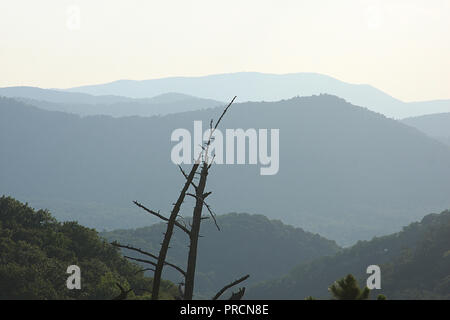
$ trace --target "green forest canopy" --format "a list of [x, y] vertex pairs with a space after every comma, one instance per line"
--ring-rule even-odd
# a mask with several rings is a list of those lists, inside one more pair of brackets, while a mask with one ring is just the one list
[[[48, 211], [44, 210], [35, 211], [27, 205], [19, 202], [12, 198], [3, 196], [0, 199], [0, 299], [113, 299], [121, 293], [117, 284], [121, 285], [125, 290], [134, 289], [127, 298], [138, 299], [150, 298], [151, 278], [146, 277], [140, 272], [141, 268], [122, 257], [117, 249], [100, 238], [95, 230], [84, 227], [75, 222], [67, 222], [61, 223], [55, 220]], [[66, 286], [66, 281], [69, 276], [66, 272], [69, 265], [78, 265], [81, 270], [81, 290], [69, 290]], [[165, 280], [162, 285], [162, 291], [160, 295], [161, 299], [173, 299], [179, 290], [171, 283]]]
[[[196, 297], [210, 298], [225, 284], [246, 274], [252, 275], [246, 282], [248, 286], [259, 281], [266, 280], [285, 274], [294, 266], [304, 262], [328, 255], [334, 255], [340, 248], [336, 243], [317, 234], [312, 233], [285, 224], [278, 220], [271, 220], [262, 215], [254, 215], [243, 213], [230, 213], [217, 216], [217, 222], [220, 227], [219, 232], [212, 219], [204, 220], [201, 227], [201, 237], [199, 241], [199, 252], [196, 275]], [[116, 241], [123, 244], [128, 244], [156, 254], [160, 249], [161, 236], [165, 230], [165, 223], [160, 223], [136, 229], [123, 229], [100, 233], [102, 237], [106, 238], [109, 242]], [[186, 262], [188, 241], [186, 235], [176, 228], [170, 246], [168, 261], [184, 268]], [[177, 284], [181, 279], [179, 273], [166, 267], [163, 277]], [[124, 254], [134, 258], [140, 255], [128, 250], [124, 250]], [[187, 218], [186, 223], [191, 223]]]
[[447, 210], [439, 214], [430, 214], [426, 216], [419, 222], [415, 222], [403, 228], [401, 232], [386, 236], [374, 238], [370, 241], [360, 241], [352, 247], [342, 250], [333, 256], [323, 257], [307, 263], [300, 264], [284, 276], [277, 279], [260, 283], [249, 289], [247, 293], [247, 299], [302, 299], [311, 295], [320, 298], [330, 297], [327, 289], [333, 282], [349, 273], [353, 274], [364, 285], [367, 278], [366, 269], [369, 265], [378, 264], [381, 269], [381, 290], [375, 290], [377, 294], [384, 294], [390, 299], [450, 299], [450, 211]]

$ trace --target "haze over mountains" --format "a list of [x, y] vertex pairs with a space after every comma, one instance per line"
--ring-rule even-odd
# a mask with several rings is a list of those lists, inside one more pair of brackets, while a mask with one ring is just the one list
[[378, 89], [366, 84], [350, 84], [325, 75], [314, 73], [271, 74], [253, 72], [239, 72], [241, 73], [220, 74], [198, 77], [177, 77], [135, 81], [137, 80], [121, 80], [103, 84], [83, 86], [67, 89], [65, 91], [88, 93], [94, 95], [118, 95], [136, 98], [145, 98], [169, 92], [176, 92], [221, 101], [228, 101], [232, 96], [238, 96], [238, 102], [255, 101], [274, 101], [291, 98], [295, 96], [307, 96], [325, 93], [335, 95], [345, 99], [351, 103], [385, 115], [388, 117], [401, 118], [435, 113], [450, 112], [450, 100], [446, 100], [406, 103], [394, 98]]
[[95, 96], [90, 94], [66, 92], [58, 90], [35, 88], [37, 87], [7, 87], [5, 88], [0, 88], [0, 96], [10, 97], [38, 107], [45, 110], [67, 112], [83, 116], [92, 115], [107, 115], [115, 117], [134, 116], [145, 116], [162, 115], [179, 112], [215, 107], [224, 104], [210, 99], [203, 99], [183, 94], [171, 92], [148, 98], [137, 99], [113, 95]]
[[443, 113], [439, 114], [434, 114], [416, 117], [412, 117], [408, 118], [402, 120], [402, 122], [413, 127], [414, 127], [432, 137], [450, 146], [450, 113]]
[[137, 81], [133, 80], [120, 80], [105, 84], [91, 85], [65, 89], [45, 89], [33, 87], [10, 87], [0, 88], [0, 96], [16, 98], [47, 110], [63, 111], [83, 115], [110, 115], [115, 117], [126, 116], [150, 116], [202, 109], [216, 106], [236, 95], [239, 102], [252, 101], [276, 101], [297, 96], [307, 96], [325, 93], [341, 97], [351, 103], [385, 115], [397, 119], [437, 113], [450, 112], [450, 100], [421, 101], [405, 103], [369, 85], [361, 84], [350, 84], [325, 75], [314, 73], [271, 74], [251, 72], [239, 72], [241, 73], [220, 74], [198, 77], [176, 77]]
[[[213, 192], [209, 201], [217, 213], [244, 212], [263, 214], [320, 234], [345, 245], [377, 235], [393, 232], [427, 212], [440, 211], [450, 206], [450, 149], [415, 129], [360, 107], [354, 106], [335, 96], [322, 95], [275, 102], [235, 104], [223, 122], [224, 128], [280, 128], [280, 172], [273, 176], [260, 176], [258, 165], [217, 165], [212, 169], [208, 187]], [[51, 208], [59, 219], [76, 219], [82, 224], [100, 229], [137, 227], [155, 221], [131, 205], [131, 200], [139, 200], [157, 210], [168, 212], [184, 179], [170, 159], [171, 148], [170, 135], [175, 128], [186, 128], [192, 132], [193, 120], [203, 120], [205, 131], [211, 119], [217, 119], [223, 108], [194, 111], [149, 118], [113, 118], [105, 116], [81, 117], [59, 112], [45, 111], [4, 97], [0, 102], [0, 148], [8, 151], [0, 156], [0, 193], [14, 196], [33, 205]]]

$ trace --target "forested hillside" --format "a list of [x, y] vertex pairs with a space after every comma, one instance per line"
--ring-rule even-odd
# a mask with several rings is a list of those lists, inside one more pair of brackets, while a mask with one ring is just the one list
[[[403, 226], [421, 217], [424, 212], [441, 211], [450, 206], [450, 149], [415, 129], [332, 96], [324, 95], [298, 98], [270, 103], [247, 103], [233, 105], [222, 124], [222, 129], [251, 128], [279, 128], [279, 172], [272, 176], [260, 176], [260, 165], [214, 165], [209, 186], [213, 192], [209, 201], [217, 213], [245, 212], [262, 214], [322, 235], [347, 246], [359, 240], [395, 232]], [[7, 151], [0, 154], [0, 193], [12, 195], [35, 206], [49, 208], [61, 220], [77, 220], [83, 225], [103, 229], [133, 228], [155, 222], [130, 202], [137, 199], [162, 212], [168, 212], [177, 194], [176, 188], [184, 179], [170, 157], [174, 144], [169, 140], [174, 129], [183, 128], [193, 132], [193, 120], [202, 120], [205, 131], [211, 119], [215, 119], [222, 113], [222, 108], [175, 114], [161, 117], [141, 118], [114, 118], [103, 116], [81, 117], [63, 113], [40, 110], [11, 99], [2, 98], [0, 102], [0, 148]]]
[[350, 273], [355, 275], [364, 286], [367, 278], [366, 269], [369, 265], [379, 265], [381, 269], [381, 290], [374, 290], [377, 294], [382, 293], [390, 299], [450, 299], [450, 211], [445, 211], [439, 214], [431, 214], [426, 216], [419, 222], [411, 223], [400, 232], [368, 241], [361, 241], [352, 247], [339, 252], [334, 256], [321, 258], [309, 263], [302, 264], [294, 268], [286, 275], [277, 279], [256, 285], [248, 291], [247, 299], [302, 299], [309, 296], [324, 298], [329, 298], [328, 288], [334, 281], [343, 277]]
[[[198, 296], [206, 298], [211, 298], [218, 288], [232, 279], [237, 279], [244, 273], [250, 274], [250, 278], [246, 281], [247, 285], [286, 273], [294, 265], [320, 257], [336, 253], [339, 249], [335, 242], [297, 228], [292, 227], [275, 220], [270, 220], [261, 215], [254, 215], [232, 213], [216, 217], [220, 232], [212, 221], [203, 221], [201, 229], [202, 238], [200, 238], [196, 289]], [[165, 230], [165, 224], [161, 223], [147, 227], [130, 230], [117, 230], [100, 234], [109, 241], [116, 241], [122, 244], [128, 244], [153, 253], [159, 252], [161, 235]], [[170, 246], [168, 261], [183, 267], [187, 256], [187, 238], [183, 232], [177, 230]], [[180, 282], [180, 276], [176, 272], [166, 268], [165, 278], [176, 282]], [[128, 256], [137, 257], [132, 251], [124, 250]]]
[[[37, 211], [24, 204], [17, 201], [12, 198], [2, 196], [0, 200], [0, 299], [112, 299], [118, 297], [121, 292], [118, 284], [126, 290], [133, 289], [127, 296], [132, 299], [148, 299], [151, 286], [151, 279], [144, 276], [139, 267], [129, 262], [118, 253], [117, 249], [99, 238], [96, 231], [82, 226], [75, 222], [57, 222], [48, 211], [42, 210]], [[81, 289], [67, 289], [66, 280], [71, 275], [66, 272], [69, 265], [77, 265], [81, 271]], [[163, 283], [162, 298], [171, 300], [178, 291], [174, 285], [167, 281]]]

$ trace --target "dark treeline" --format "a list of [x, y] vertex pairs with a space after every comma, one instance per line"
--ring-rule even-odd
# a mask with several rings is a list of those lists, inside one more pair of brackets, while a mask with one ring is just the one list
[[450, 211], [445, 211], [439, 214], [430, 214], [426, 216], [419, 222], [414, 222], [407, 226], [400, 232], [387, 236], [374, 238], [370, 241], [361, 241], [350, 248], [345, 249], [330, 257], [323, 257], [308, 263], [298, 265], [284, 276], [277, 279], [261, 283], [249, 289], [248, 296], [255, 299], [301, 299], [310, 295], [325, 298], [329, 296], [327, 289], [330, 284], [349, 273], [353, 273], [363, 286], [369, 275], [365, 273], [368, 266], [374, 264], [379, 265], [381, 269], [381, 290], [374, 290], [378, 293], [384, 294], [390, 299], [450, 299]]
[[[130, 299], [149, 299], [152, 282], [151, 278], [145, 277], [141, 267], [131, 263], [121, 256], [116, 248], [100, 238], [95, 230], [84, 227], [75, 222], [57, 222], [48, 211], [42, 210], [35, 211], [28, 206], [9, 197], [0, 197], [0, 299], [114, 299], [121, 295], [121, 288], [127, 291], [132, 289], [126, 297]], [[81, 290], [69, 290], [66, 285], [66, 281], [70, 275], [66, 272], [69, 265], [78, 265], [81, 270]], [[160, 299], [173, 299], [178, 292], [177, 287], [169, 282], [163, 281]]]

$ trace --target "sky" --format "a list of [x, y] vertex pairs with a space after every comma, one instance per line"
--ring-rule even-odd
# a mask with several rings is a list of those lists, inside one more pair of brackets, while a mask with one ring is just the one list
[[0, 87], [22, 85], [36, 86], [46, 88], [63, 88], [128, 79], [140, 80], [174, 76], [191, 76], [248, 71], [275, 73], [315, 72], [325, 74], [346, 82], [370, 84], [403, 101], [450, 99], [450, 0], [316, 0], [312, 1], [290, 0], [159, 0], [89, 0], [1, 0], [0, 5]]

